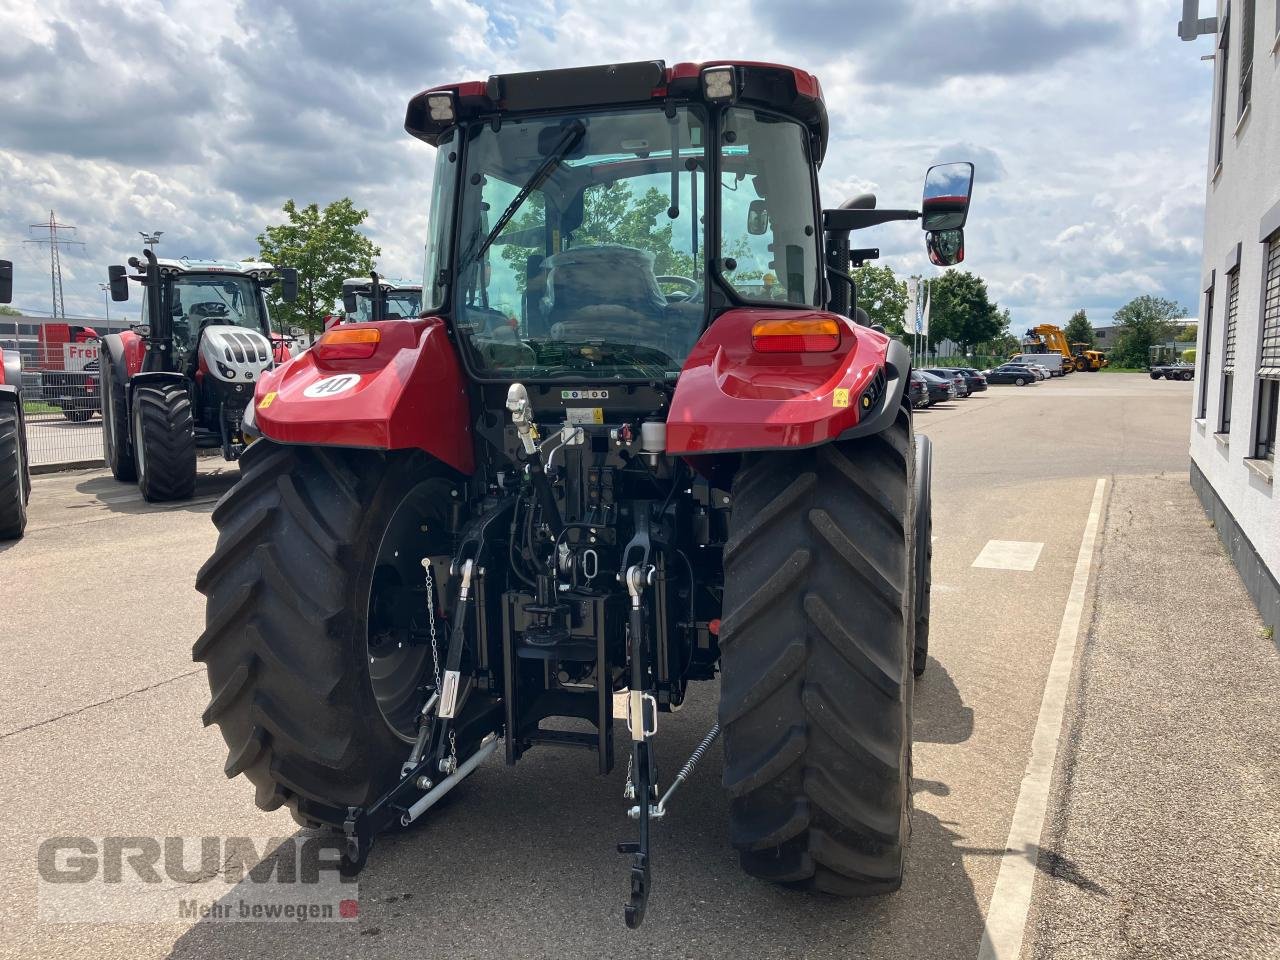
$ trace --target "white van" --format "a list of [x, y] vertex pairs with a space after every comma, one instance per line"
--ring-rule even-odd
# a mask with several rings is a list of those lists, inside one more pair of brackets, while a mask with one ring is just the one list
[[1048, 369], [1051, 377], [1060, 377], [1064, 375], [1064, 367], [1065, 359], [1062, 354], [1054, 352], [1047, 353], [1021, 353], [1009, 358], [1008, 363], [1038, 364]]

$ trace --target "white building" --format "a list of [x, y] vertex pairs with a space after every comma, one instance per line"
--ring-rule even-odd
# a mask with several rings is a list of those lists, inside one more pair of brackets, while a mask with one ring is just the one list
[[1214, 39], [1214, 71], [1203, 260], [1201, 324], [1197, 344], [1197, 377], [1191, 433], [1191, 481], [1268, 625], [1280, 626], [1280, 495], [1274, 481], [1278, 398], [1280, 394], [1280, 0], [1217, 0], [1216, 18], [1198, 19], [1197, 0], [1184, 0], [1184, 16], [1178, 33], [1186, 41], [1208, 33]]

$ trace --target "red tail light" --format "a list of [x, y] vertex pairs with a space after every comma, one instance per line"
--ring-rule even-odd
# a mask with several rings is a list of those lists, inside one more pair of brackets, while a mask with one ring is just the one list
[[840, 345], [840, 326], [837, 320], [824, 318], [763, 319], [752, 326], [752, 346], [757, 352], [775, 353], [832, 352]]
[[380, 332], [377, 328], [361, 327], [338, 327], [325, 333], [313, 349], [318, 360], [359, 359], [371, 357], [375, 352], [380, 341]]

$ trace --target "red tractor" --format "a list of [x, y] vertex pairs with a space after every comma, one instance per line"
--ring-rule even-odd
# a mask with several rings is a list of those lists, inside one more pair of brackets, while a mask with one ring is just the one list
[[226, 460], [236, 460], [245, 445], [241, 424], [256, 383], [268, 368], [289, 358], [288, 343], [273, 338], [263, 291], [279, 281], [286, 301], [297, 297], [297, 276], [292, 269], [277, 270], [267, 263], [160, 259], [147, 249], [143, 260], [129, 259], [137, 274], [129, 277], [124, 266], [109, 267], [112, 300], [128, 300], [130, 278], [143, 286], [143, 322], [131, 330], [102, 337], [101, 357], [104, 457], [117, 481], [135, 481], [148, 502], [190, 498], [195, 490], [197, 448], [220, 447]]
[[[409, 102], [406, 130], [437, 149], [421, 318], [340, 325], [257, 384], [241, 478], [212, 514], [220, 537], [196, 584], [207, 597], [206, 627], [192, 654], [206, 665], [212, 697], [203, 716], [229, 744], [226, 774], [247, 776], [263, 810], [287, 806], [301, 823], [342, 830], [348, 868], [360, 869], [378, 832], [413, 823], [495, 751], [511, 765], [535, 747], [589, 750], [603, 775], [615, 766], [614, 694], [626, 700], [626, 809], [638, 832], [618, 848], [630, 856], [627, 925], [641, 923], [651, 883], [650, 828], [715, 738], [722, 736], [732, 842], [748, 875], [842, 896], [884, 893], [900, 886], [910, 807], [912, 689], [929, 618], [929, 443], [913, 436], [907, 347], [856, 320], [849, 233], [886, 221], [923, 219], [934, 263], [958, 262], [974, 168], [966, 162], [931, 169], [922, 211], [876, 209], [869, 197], [846, 209], [822, 209], [816, 187], [829, 127], [817, 79], [802, 70], [762, 63], [638, 63], [510, 75], [429, 89]], [[660, 776], [655, 749], [659, 719], [683, 705], [690, 683], [719, 677], [719, 720], [675, 777]]]
[[[31, 486], [21, 391], [21, 356], [14, 350], [8, 357], [0, 347], [0, 540], [21, 539], [25, 530]], [[12, 300], [13, 270], [11, 261], [0, 260], [0, 303], [8, 303]]]

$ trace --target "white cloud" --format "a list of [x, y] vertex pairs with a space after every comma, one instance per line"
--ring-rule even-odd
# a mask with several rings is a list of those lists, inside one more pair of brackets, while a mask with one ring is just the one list
[[[68, 310], [101, 315], [104, 267], [134, 252], [140, 229], [165, 230], [164, 252], [243, 257], [286, 198], [322, 202], [347, 195], [371, 213], [366, 226], [390, 275], [420, 272], [432, 151], [400, 130], [407, 98], [427, 85], [501, 72], [660, 57], [672, 62], [729, 56], [794, 63], [820, 76], [833, 128], [821, 179], [827, 205], [870, 190], [884, 207], [913, 205], [928, 164], [965, 155], [979, 163], [964, 266], [982, 275], [1018, 327], [1065, 319], [1079, 305], [1098, 323], [1132, 296], [1154, 292], [1196, 309], [1211, 73], [1198, 45], [1177, 42], [1173, 0], [1142, 0], [1110, 9], [1082, 0], [1047, 8], [1033, 0], [912, 0], [899, 4], [843, 0], [798, 0], [794, 3], [547, 0], [415, 0], [361, 7], [318, 0], [154, 3], [57, 0], [37, 6], [0, 0], [9, 38], [0, 54], [0, 220], [1, 254], [18, 262], [18, 305], [48, 310], [47, 260], [38, 248], [20, 243], [52, 207], [87, 245], [69, 253], [64, 270]], [[932, 274], [917, 227], [893, 223], [854, 238], [899, 271]]]

